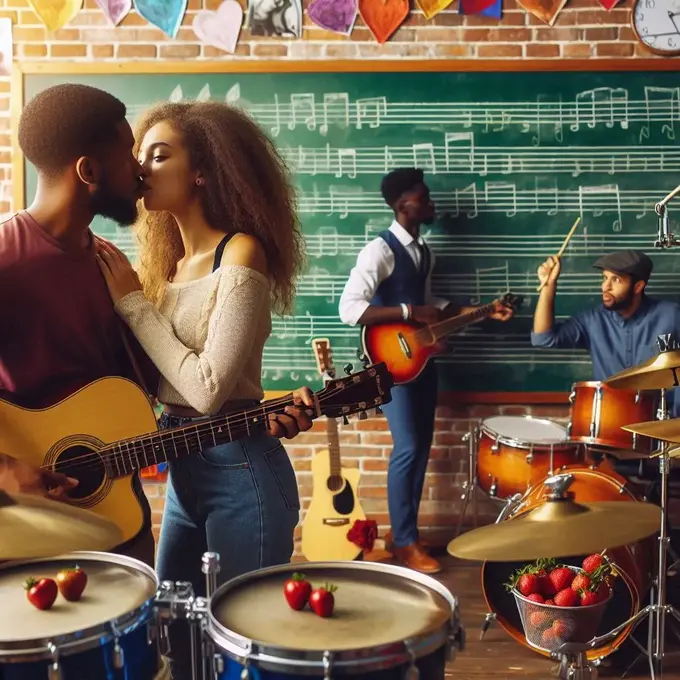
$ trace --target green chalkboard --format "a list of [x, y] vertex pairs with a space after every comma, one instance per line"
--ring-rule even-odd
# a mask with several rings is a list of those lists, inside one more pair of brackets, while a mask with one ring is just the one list
[[[244, 106], [271, 135], [295, 171], [308, 254], [308, 270], [300, 281], [294, 316], [274, 319], [273, 333], [265, 349], [263, 381], [267, 390], [287, 389], [318, 379], [309, 340], [320, 335], [332, 339], [337, 365], [356, 361], [359, 331], [340, 324], [337, 303], [359, 249], [392, 219], [378, 192], [381, 176], [395, 166], [416, 165], [424, 168], [440, 215], [426, 235], [437, 257], [433, 292], [484, 302], [507, 290], [526, 295], [525, 305], [511, 323], [484, 322], [450, 339], [451, 353], [440, 360], [442, 387], [459, 392], [564, 392], [573, 381], [590, 378], [590, 362], [585, 352], [533, 350], [528, 337], [536, 294], [536, 268], [546, 256], [556, 252], [578, 214], [583, 225], [566, 251], [556, 313], [562, 318], [599, 301], [599, 276], [590, 265], [601, 253], [621, 248], [641, 248], [653, 256], [656, 269], [648, 290], [654, 296], [672, 298], [680, 291], [680, 257], [673, 251], [654, 251], [657, 223], [652, 206], [680, 182], [680, 76], [674, 72], [610, 70], [596, 72], [387, 72], [308, 72], [23, 74], [24, 99], [57, 82], [84, 82], [104, 88], [127, 102], [131, 120], [148, 105], [171, 98], [211, 98]], [[99, 219], [94, 228], [133, 254], [134, 247], [131, 233]], [[25, 195], [32, 197], [36, 182], [34, 170], [25, 168]], [[671, 227], [678, 230], [671, 205]]]

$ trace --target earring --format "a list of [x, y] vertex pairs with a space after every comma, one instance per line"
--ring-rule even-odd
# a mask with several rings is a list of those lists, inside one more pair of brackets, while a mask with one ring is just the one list
[[196, 185], [199, 186], [203, 186], [205, 183], [205, 181], [203, 177], [198, 177], [196, 180]]

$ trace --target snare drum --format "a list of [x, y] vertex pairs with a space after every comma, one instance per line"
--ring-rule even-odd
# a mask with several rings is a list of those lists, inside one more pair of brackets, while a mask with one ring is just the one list
[[480, 425], [477, 454], [477, 476], [479, 486], [492, 497], [507, 499], [517, 493], [523, 494], [534, 484], [565, 465], [573, 464], [582, 459], [582, 453], [578, 445], [568, 443], [566, 429], [551, 421], [524, 416], [494, 416], [483, 421]]
[[568, 428], [568, 436], [571, 441], [604, 448], [650, 453], [654, 450], [654, 440], [647, 437], [639, 437], [634, 433], [621, 429], [624, 425], [655, 420], [659, 393], [614, 389], [600, 382], [576, 382], [572, 387], [570, 398], [570, 422]]
[[[163, 678], [163, 668], [156, 643], [150, 631], [153, 619], [153, 606], [158, 583], [154, 571], [140, 561], [119, 555], [93, 552], [77, 552], [52, 558], [2, 564], [0, 573], [0, 680], [46, 680], [53, 677], [62, 680], [108, 680], [116, 676], [128, 680], [153, 680], [157, 677]], [[87, 586], [80, 601], [68, 602], [60, 594], [50, 610], [37, 610], [28, 600], [23, 585], [28, 578], [55, 577], [60, 570], [78, 564], [88, 576]]]
[[298, 612], [289, 608], [283, 595], [283, 584], [294, 572], [291, 565], [276, 566], [249, 573], [223, 584], [210, 599], [205, 634], [213, 653], [214, 679], [219, 680], [294, 680], [312, 677], [327, 678], [351, 676], [353, 680], [402, 680], [414, 665], [423, 680], [444, 680], [448, 652], [456, 645], [463, 647], [463, 630], [460, 624], [457, 600], [436, 580], [405, 568], [375, 563], [341, 562], [313, 562], [304, 565], [305, 574], [313, 584], [331, 583], [337, 586], [334, 614], [329, 618], [321, 619], [308, 608]]

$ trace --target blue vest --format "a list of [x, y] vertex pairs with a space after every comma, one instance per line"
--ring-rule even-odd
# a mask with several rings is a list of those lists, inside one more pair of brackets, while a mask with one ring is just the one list
[[387, 230], [380, 233], [379, 237], [385, 241], [392, 251], [395, 261], [395, 266], [391, 275], [381, 283], [377, 289], [371, 304], [382, 306], [397, 306], [402, 303], [417, 306], [425, 305], [425, 287], [427, 276], [427, 271], [419, 271], [405, 248], [391, 231]]

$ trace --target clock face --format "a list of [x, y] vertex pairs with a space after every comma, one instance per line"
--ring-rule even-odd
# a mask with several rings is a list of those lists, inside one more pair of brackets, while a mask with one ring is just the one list
[[669, 56], [674, 55], [680, 55], [680, 0], [637, 0], [633, 10], [633, 27], [639, 40], [651, 50], [656, 53]]

